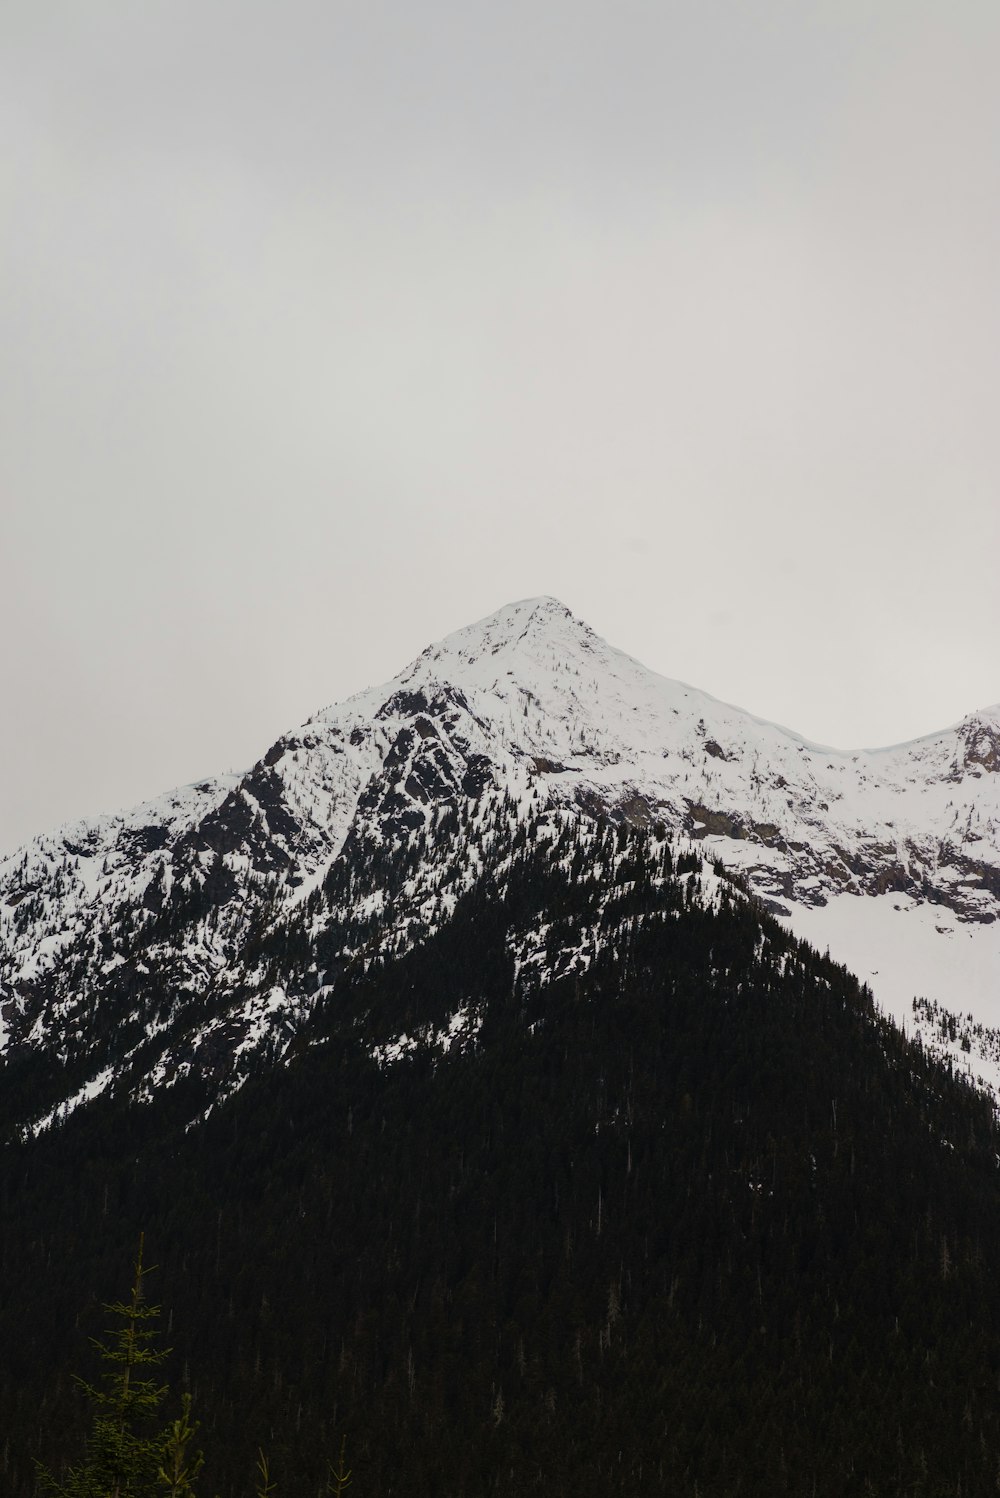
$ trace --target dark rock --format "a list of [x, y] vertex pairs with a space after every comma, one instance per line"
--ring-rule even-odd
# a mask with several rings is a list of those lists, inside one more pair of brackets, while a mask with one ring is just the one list
[[122, 835], [121, 841], [128, 853], [146, 854], [166, 848], [170, 840], [168, 829], [162, 826], [148, 825], [140, 828], [127, 830]]

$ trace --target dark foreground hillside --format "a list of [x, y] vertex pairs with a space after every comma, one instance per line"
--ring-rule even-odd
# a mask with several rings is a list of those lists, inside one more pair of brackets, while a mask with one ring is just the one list
[[[838, 966], [799, 945], [737, 893], [700, 896], [690, 854], [679, 862], [644, 832], [605, 829], [583, 861], [570, 833], [557, 850], [529, 838], [502, 886], [485, 877], [447, 925], [406, 957], [343, 980], [301, 1034], [293, 1064], [258, 1078], [194, 1128], [183, 1124], [210, 1100], [194, 1085], [143, 1110], [99, 1101], [51, 1134], [2, 1154], [0, 1273], [0, 1486], [12, 1498], [33, 1493], [32, 1457], [56, 1464], [77, 1454], [86, 1417], [70, 1374], [97, 1372], [89, 1342], [108, 1322], [98, 1303], [124, 1294], [139, 1230], [145, 1230], [175, 1394], [190, 1389], [207, 1459], [199, 1492], [229, 1498], [249, 1492], [256, 1447], [267, 1449], [280, 1498], [312, 1498], [344, 1434], [357, 1497], [474, 1498], [489, 1494], [755, 1495], [991, 1495], [1000, 1481], [1000, 1140], [988, 1106], [873, 1015], [867, 996]], [[474, 1046], [378, 1059], [371, 1050], [465, 1009], [482, 1018]], [[541, 925], [545, 961], [514, 973], [511, 936]], [[601, 933], [585, 971], [566, 956], [595, 921]]]

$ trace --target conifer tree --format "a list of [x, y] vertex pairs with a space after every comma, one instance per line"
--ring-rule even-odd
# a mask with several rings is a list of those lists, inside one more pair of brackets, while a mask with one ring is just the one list
[[182, 1409], [180, 1417], [168, 1426], [164, 1442], [164, 1458], [158, 1474], [167, 1498], [195, 1498], [193, 1484], [203, 1464], [202, 1452], [193, 1452], [189, 1449], [198, 1429], [198, 1423], [191, 1423], [191, 1394], [185, 1393], [182, 1397]]
[[150, 1498], [163, 1492], [161, 1479], [173, 1435], [175, 1448], [181, 1439], [181, 1472], [187, 1465], [189, 1486], [167, 1487], [177, 1498], [187, 1498], [196, 1465], [186, 1459], [186, 1446], [192, 1434], [186, 1406], [178, 1431], [151, 1428], [167, 1390], [153, 1375], [168, 1353], [154, 1346], [160, 1307], [146, 1303], [145, 1280], [151, 1271], [143, 1264], [144, 1242], [141, 1234], [129, 1301], [108, 1304], [103, 1308], [119, 1322], [106, 1333], [107, 1341], [93, 1340], [108, 1368], [102, 1377], [102, 1386], [76, 1379], [93, 1408], [93, 1425], [87, 1440], [84, 1462], [59, 1482], [45, 1467], [39, 1467], [39, 1488], [44, 1498]]
[[351, 1483], [351, 1471], [345, 1466], [346, 1436], [342, 1437], [338, 1462], [336, 1468], [332, 1462], [329, 1465], [329, 1474], [327, 1491], [331, 1498], [341, 1498]]
[[270, 1480], [268, 1459], [261, 1448], [258, 1452], [257, 1473], [257, 1481], [255, 1491], [255, 1498], [275, 1498], [276, 1486]]

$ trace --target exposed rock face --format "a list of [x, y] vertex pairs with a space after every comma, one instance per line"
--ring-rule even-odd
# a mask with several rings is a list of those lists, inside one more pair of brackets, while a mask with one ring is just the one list
[[[768, 906], [782, 914], [815, 911], [846, 892], [862, 898], [892, 895], [939, 908], [961, 926], [1000, 925], [1000, 707], [972, 715], [956, 727], [889, 750], [830, 750], [654, 673], [608, 645], [552, 598], [514, 604], [426, 649], [395, 681], [326, 710], [273, 744], [248, 773], [187, 787], [130, 812], [41, 837], [0, 864], [0, 1049], [49, 1048], [68, 1062], [86, 1050], [90, 1016], [113, 1005], [129, 1038], [133, 1085], [152, 1088], [177, 1071], [179, 1050], [167, 1065], [168, 1034], [184, 1031], [185, 1056], [203, 1051], [217, 1069], [288, 1034], [295, 1002], [254, 965], [263, 932], [284, 921], [307, 943], [322, 928], [366, 921], [370, 945], [416, 939], [429, 914], [419, 907], [420, 859], [437, 859], [443, 817], [502, 806], [513, 827], [527, 806], [652, 826], [688, 836], [742, 875]], [[413, 846], [406, 910], [350, 874], [361, 849]], [[447, 845], [456, 890], [477, 875], [457, 839]], [[194, 1004], [200, 1029], [182, 1015]], [[329, 937], [329, 963], [342, 961]]]
[[964, 767], [975, 775], [977, 766], [986, 772], [995, 773], [1000, 771], [1000, 728], [994, 723], [985, 721], [980, 717], [973, 717], [962, 723], [960, 731], [965, 748], [964, 757]]

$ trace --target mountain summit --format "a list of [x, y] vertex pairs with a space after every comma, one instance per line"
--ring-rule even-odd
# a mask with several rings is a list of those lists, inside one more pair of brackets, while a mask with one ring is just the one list
[[[263, 941], [280, 929], [304, 951], [323, 932], [329, 967], [351, 957], [330, 932], [351, 930], [368, 955], [417, 942], [480, 877], [478, 855], [449, 841], [445, 879], [442, 825], [455, 813], [481, 828], [546, 814], [649, 826], [699, 845], [797, 933], [851, 967], [898, 1020], [922, 1026], [986, 1083], [992, 1083], [1000, 967], [1000, 709], [977, 713], [952, 728], [889, 749], [832, 750], [656, 673], [606, 643], [556, 599], [543, 597], [515, 602], [429, 646], [393, 680], [324, 710], [277, 740], [245, 774], [202, 781], [118, 815], [75, 824], [38, 839], [0, 863], [0, 1049], [10, 1056], [49, 1055], [77, 1081], [53, 1088], [41, 1121], [121, 1080], [147, 1094], [207, 1056], [229, 1086], [256, 1053], [281, 1054], [311, 993], [291, 993], [259, 964]], [[361, 849], [408, 848], [409, 876], [394, 892], [349, 872]], [[116, 1056], [89, 1050], [87, 1037], [108, 1013], [116, 1015], [132, 1047]], [[941, 1007], [975, 1015], [976, 1026], [961, 1035], [938, 1022]], [[323, 964], [313, 963], [312, 991], [323, 988]]]

